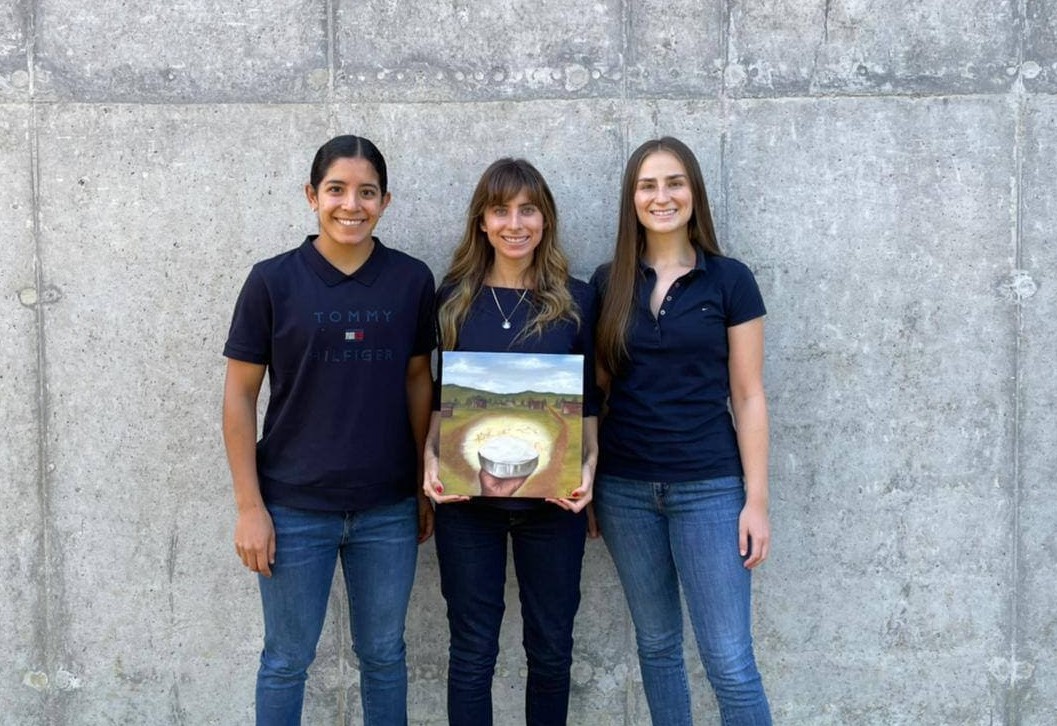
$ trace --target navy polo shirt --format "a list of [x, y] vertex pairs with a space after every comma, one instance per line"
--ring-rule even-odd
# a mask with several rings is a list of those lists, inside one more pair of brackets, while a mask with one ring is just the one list
[[396, 502], [416, 493], [418, 457], [407, 409], [406, 376], [409, 358], [430, 353], [435, 346], [433, 276], [425, 263], [375, 242], [370, 258], [350, 276], [333, 267], [315, 248], [310, 235], [301, 246], [253, 266], [237, 301], [224, 353], [225, 357], [268, 366], [270, 395], [256, 457], [261, 491], [265, 502], [312, 510], [353, 511]]
[[[669, 289], [656, 318], [648, 305], [657, 278], [654, 270], [640, 263], [627, 339], [629, 358], [620, 374], [612, 377], [607, 410], [600, 424], [599, 472], [646, 481], [675, 482], [743, 474], [732, 418], [728, 406], [730, 390], [727, 328], [764, 316], [766, 310], [755, 279], [746, 265], [732, 258], [698, 253], [695, 268], [676, 280]], [[608, 278], [609, 264], [599, 267], [591, 281], [600, 295]]]

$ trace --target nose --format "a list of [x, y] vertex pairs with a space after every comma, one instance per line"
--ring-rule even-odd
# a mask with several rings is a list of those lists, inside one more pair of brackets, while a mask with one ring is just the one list
[[522, 220], [522, 212], [515, 210], [510, 217], [510, 226], [514, 229], [520, 229], [523, 223]]
[[345, 195], [342, 201], [342, 207], [349, 210], [354, 210], [358, 209], [360, 201], [355, 189]]
[[656, 189], [655, 198], [659, 201], [667, 201], [670, 196], [667, 186], [663, 184], [659, 184]]

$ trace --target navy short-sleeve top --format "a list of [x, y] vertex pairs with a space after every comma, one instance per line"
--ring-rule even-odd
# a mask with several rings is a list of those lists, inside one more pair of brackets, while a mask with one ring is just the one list
[[333, 267], [314, 247], [315, 236], [309, 236], [301, 246], [253, 266], [238, 298], [224, 351], [226, 358], [267, 365], [270, 394], [257, 453], [258, 478], [265, 502], [313, 510], [356, 511], [398, 501], [416, 493], [418, 456], [409, 419], [406, 386], [407, 367], [411, 356], [428, 355], [435, 346], [433, 276], [426, 264], [406, 254], [383, 246], [377, 238], [368, 260], [350, 276]]
[[[611, 379], [606, 412], [600, 424], [599, 473], [640, 480], [666, 482], [690, 481], [743, 474], [734, 427], [728, 404], [730, 394], [728, 328], [763, 316], [766, 312], [757, 283], [747, 266], [732, 258], [698, 253], [695, 267], [672, 283], [655, 317], [650, 308], [650, 297], [657, 280], [655, 271], [640, 262], [627, 338], [629, 357], [621, 371]], [[609, 264], [600, 266], [592, 278], [592, 284], [601, 296], [609, 277]]]

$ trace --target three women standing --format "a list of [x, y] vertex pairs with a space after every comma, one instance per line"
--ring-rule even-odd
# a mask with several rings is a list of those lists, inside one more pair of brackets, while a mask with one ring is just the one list
[[567, 499], [537, 500], [446, 495], [438, 474], [439, 412], [434, 412], [425, 457], [424, 491], [436, 502], [436, 537], [442, 592], [446, 602], [451, 636], [448, 679], [448, 717], [453, 726], [487, 726], [493, 723], [491, 687], [498, 652], [509, 539], [519, 586], [528, 670], [525, 701], [526, 723], [535, 726], [566, 724], [569, 697], [573, 621], [581, 599], [579, 587], [587, 521], [583, 510], [591, 498], [597, 450], [597, 409], [593, 371], [594, 293], [588, 285], [569, 276], [567, 260], [558, 243], [558, 221], [553, 197], [541, 174], [527, 161], [507, 158], [496, 161], [483, 174], [470, 201], [464, 233], [437, 294], [442, 366], [444, 351], [461, 351], [576, 354], [585, 356], [582, 484]]
[[[543, 501], [445, 495], [436, 460], [439, 414], [434, 412], [426, 444], [431, 394], [429, 355], [435, 344], [433, 279], [425, 264], [383, 246], [372, 232], [389, 202], [385, 161], [370, 141], [349, 135], [330, 140], [317, 152], [306, 193], [320, 228], [298, 248], [255, 265], [239, 297], [224, 354], [229, 358], [224, 400], [224, 434], [237, 502], [236, 551], [248, 569], [259, 573], [266, 634], [256, 688], [258, 724], [299, 723], [306, 675], [321, 631], [335, 563], [341, 559], [360, 669], [365, 724], [405, 724], [407, 685], [403, 632], [418, 543], [432, 532], [432, 511], [415, 505], [418, 453], [425, 444], [423, 490], [434, 501], [441, 583], [450, 625], [448, 708], [450, 724], [492, 724], [491, 687], [503, 614], [507, 543], [511, 541], [521, 600], [527, 661], [526, 722], [564, 725], [568, 713], [573, 620], [578, 608], [586, 517], [598, 461], [597, 514], [631, 609], [647, 701], [655, 724], [690, 724], [691, 708], [682, 650], [681, 587], [700, 651], [725, 724], [770, 724], [769, 709], [752, 651], [749, 572], [768, 555], [767, 416], [762, 380], [764, 303], [748, 267], [719, 253], [698, 161], [685, 145], [669, 137], [645, 143], [632, 155], [625, 170], [616, 253], [592, 278], [601, 303], [597, 334], [598, 367], [609, 398], [599, 446], [594, 378], [596, 291], [571, 276], [559, 245], [554, 199], [540, 173], [524, 160], [501, 159], [485, 170], [472, 197], [464, 232], [436, 300], [442, 349], [585, 355], [582, 485], [568, 498]], [[256, 403], [266, 371], [272, 388], [261, 439], [256, 443]]]
[[680, 588], [685, 596], [700, 655], [714, 689], [724, 726], [771, 724], [769, 709], [753, 654], [751, 632], [750, 571], [767, 557], [770, 541], [767, 468], [768, 426], [762, 375], [764, 304], [748, 267], [719, 253], [701, 170], [690, 148], [672, 137], [645, 142], [630, 156], [623, 179], [618, 234], [613, 262], [599, 267], [591, 281], [601, 295], [597, 356], [608, 405], [601, 425], [599, 467], [594, 509], [617, 570], [632, 614], [644, 687], [654, 725], [681, 726], [692, 722], [688, 684], [683, 660]]

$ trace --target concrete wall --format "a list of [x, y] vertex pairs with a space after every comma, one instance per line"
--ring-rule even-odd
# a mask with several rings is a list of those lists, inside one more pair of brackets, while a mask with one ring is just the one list
[[[648, 137], [668, 132], [688, 140], [703, 160], [723, 244], [755, 270], [769, 305], [767, 379], [772, 406], [774, 556], [755, 579], [758, 653], [778, 724], [1051, 724], [1057, 721], [1057, 512], [1052, 495], [1057, 458], [1056, 289], [1057, 0], [566, 0], [562, 3], [361, 0], [129, 3], [122, 0], [9, 0], [0, 10], [0, 417], [0, 704], [0, 724], [248, 724], [261, 626], [255, 583], [232, 554], [232, 498], [218, 431], [223, 345], [233, 300], [251, 262], [295, 245], [314, 225], [301, 191], [314, 148], [336, 132], [355, 132], [374, 139], [390, 159], [394, 202], [378, 233], [443, 272], [475, 178], [499, 154], [525, 155], [537, 163], [555, 189], [575, 270], [584, 277], [606, 257], [613, 237], [619, 175], [629, 150]], [[589, 547], [577, 637], [572, 724], [646, 724], [628, 616], [604, 546]], [[413, 723], [443, 723], [446, 630], [432, 543], [422, 548], [409, 632]], [[357, 723], [360, 710], [342, 600], [335, 596], [309, 687], [306, 723]], [[510, 612], [495, 687], [498, 723], [519, 723], [524, 672], [516, 612]], [[719, 723], [697, 658], [690, 659], [699, 723]]]

